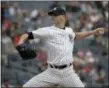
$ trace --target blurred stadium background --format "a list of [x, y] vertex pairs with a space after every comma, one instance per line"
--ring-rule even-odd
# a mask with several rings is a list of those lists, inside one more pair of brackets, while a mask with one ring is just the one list
[[[5, 88], [12, 87], [21, 86], [30, 79], [34, 76], [38, 74], [46, 69], [46, 63], [47, 55], [40, 48], [41, 44], [42, 45], [40, 40], [37, 40], [37, 42], [31, 41], [30, 43], [37, 46], [37, 52], [35, 52], [39, 55], [35, 58], [31, 60], [23, 61], [21, 57], [19, 55], [14, 46], [14, 45], [18, 43], [19, 39], [19, 36], [25, 32], [26, 32], [38, 29], [36, 28], [52, 25], [52, 21], [50, 17], [48, 16], [47, 15], [47, 11], [54, 7], [59, 6], [65, 8], [67, 11], [68, 21], [67, 26], [69, 26], [73, 28], [76, 32], [93, 30], [94, 28], [101, 27], [106, 27], [108, 32], [108, 13], [109, 4], [108, 6], [108, 1], [54, 1], [24, 1], [16, 1], [18, 2], [12, 1], [2, 1], [1, 4], [1, 34], [2, 39], [1, 42], [2, 46], [1, 69], [2, 73], [1, 77], [2, 83], [2, 87], [7, 87]], [[107, 31], [106, 33], [99, 37], [95, 36], [91, 36], [83, 40], [75, 42], [74, 55], [74, 66], [76, 71], [85, 85], [89, 87], [102, 87], [106, 88], [109, 84], [108, 83], [108, 71], [109, 67], [108, 62], [109, 58], [108, 57], [108, 50], [107, 52], [108, 46], [108, 33]]]

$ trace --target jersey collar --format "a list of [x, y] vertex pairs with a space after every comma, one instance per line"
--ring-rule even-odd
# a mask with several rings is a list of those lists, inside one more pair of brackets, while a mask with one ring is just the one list
[[67, 29], [65, 28], [67, 27], [62, 28], [56, 27], [54, 24], [53, 27], [63, 30]]

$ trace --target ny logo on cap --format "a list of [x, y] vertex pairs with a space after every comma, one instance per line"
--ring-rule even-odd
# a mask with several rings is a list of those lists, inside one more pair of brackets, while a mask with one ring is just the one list
[[52, 10], [56, 10], [57, 8], [56, 7]]

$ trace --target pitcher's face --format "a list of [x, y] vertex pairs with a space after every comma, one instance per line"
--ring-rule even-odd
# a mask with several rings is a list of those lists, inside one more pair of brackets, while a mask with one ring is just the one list
[[64, 15], [59, 15], [57, 16], [53, 16], [54, 24], [62, 24], [60, 23], [65, 24], [66, 22], [66, 16]]

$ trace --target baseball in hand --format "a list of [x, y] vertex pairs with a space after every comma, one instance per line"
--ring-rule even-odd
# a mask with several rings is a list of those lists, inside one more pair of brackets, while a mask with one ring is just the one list
[[105, 34], [104, 33], [104, 30], [100, 30], [99, 33], [101, 35]]
[[97, 35], [103, 35], [104, 33], [104, 28], [98, 28], [94, 30], [95, 35], [99, 36]]

